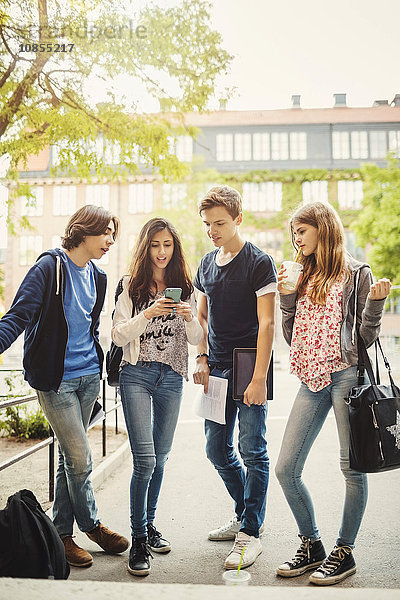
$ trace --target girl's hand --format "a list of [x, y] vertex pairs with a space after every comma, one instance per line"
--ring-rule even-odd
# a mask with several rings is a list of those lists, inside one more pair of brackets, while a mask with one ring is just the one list
[[[287, 277], [285, 274], [286, 270], [285, 267], [281, 266], [281, 267], [277, 274], [277, 289], [280, 294], [285, 295], [289, 295], [294, 293], [294, 290], [288, 290], [282, 287], [282, 285], [285, 281]], [[298, 284], [300, 281], [300, 279], [302, 275], [302, 272], [299, 277]]]
[[185, 321], [190, 322], [193, 318], [192, 308], [190, 304], [191, 303], [180, 301], [179, 304], [175, 304], [176, 310], [176, 314], [183, 317]]
[[149, 320], [155, 317], [171, 314], [173, 312], [172, 308], [176, 305], [171, 298], [167, 298], [163, 297], [159, 298], [152, 303], [144, 312], [144, 316]]
[[382, 278], [384, 279], [379, 279], [376, 283], [372, 284], [370, 288], [370, 298], [373, 300], [380, 300], [384, 299], [388, 296], [390, 292], [391, 284], [390, 280], [386, 278]]

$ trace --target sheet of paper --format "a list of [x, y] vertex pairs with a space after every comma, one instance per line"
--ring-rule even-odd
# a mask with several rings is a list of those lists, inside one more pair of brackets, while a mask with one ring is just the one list
[[223, 378], [210, 376], [208, 390], [207, 394], [204, 393], [204, 387], [202, 386], [194, 402], [194, 413], [204, 418], [221, 424], [225, 424], [225, 411], [228, 380]]

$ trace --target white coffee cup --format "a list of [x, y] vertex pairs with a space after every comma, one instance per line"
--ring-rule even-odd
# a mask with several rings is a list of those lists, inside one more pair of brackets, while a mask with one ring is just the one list
[[301, 273], [303, 269], [303, 265], [299, 263], [292, 261], [283, 261], [283, 266], [286, 270], [284, 274], [285, 278], [282, 283], [282, 288], [289, 291], [295, 291]]

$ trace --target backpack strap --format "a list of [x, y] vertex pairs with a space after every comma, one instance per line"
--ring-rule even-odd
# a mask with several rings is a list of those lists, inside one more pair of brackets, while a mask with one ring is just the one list
[[[125, 276], [123, 276], [119, 281], [116, 288], [115, 293], [115, 303], [116, 305], [119, 296], [123, 291], [123, 281]], [[135, 311], [135, 305], [133, 300], [131, 298], [132, 302], [132, 315], [131, 315], [133, 318]], [[114, 316], [114, 312], [113, 310], [112, 317]]]

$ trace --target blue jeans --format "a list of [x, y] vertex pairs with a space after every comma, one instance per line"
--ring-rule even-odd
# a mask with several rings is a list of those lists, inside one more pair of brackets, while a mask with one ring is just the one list
[[345, 500], [339, 536], [336, 543], [353, 547], [366, 506], [368, 492], [366, 475], [350, 469], [349, 462], [349, 429], [348, 408], [344, 400], [352, 386], [357, 385], [357, 367], [352, 366], [344, 370], [331, 374], [331, 384], [317, 392], [310, 391], [306, 385], [302, 383], [292, 408], [285, 431], [279, 456], [276, 467], [276, 474], [298, 525], [300, 534], [314, 540], [320, 537], [316, 523], [313, 505], [310, 495], [302, 480], [302, 471], [309, 452], [332, 406], [333, 407], [339, 439], [340, 453], [340, 467], [345, 479]]
[[147, 535], [147, 524], [153, 524], [166, 462], [171, 449], [178, 418], [182, 396], [183, 378], [168, 365], [158, 362], [148, 362], [138, 361], [136, 365], [126, 364], [120, 372], [120, 390], [123, 408], [133, 459], [133, 470], [130, 489], [131, 530], [134, 537], [143, 537]]
[[56, 478], [55, 497], [53, 507], [53, 520], [58, 532], [61, 537], [72, 536], [74, 517], [80, 530], [85, 532], [93, 530], [99, 523], [93, 489], [91, 482], [92, 463], [91, 452], [86, 433], [93, 406], [100, 389], [100, 374], [91, 374], [69, 380], [62, 381], [58, 392], [50, 391], [37, 391], [39, 402], [45, 415], [56, 435], [59, 446], [59, 460]]
[[[258, 537], [260, 528], [265, 518], [266, 502], [266, 496], [269, 478], [269, 460], [267, 452], [266, 431], [266, 425], [267, 405], [253, 405], [249, 407], [241, 401], [236, 401], [232, 399], [233, 383], [233, 372], [231, 368], [210, 367], [210, 375], [228, 379], [228, 386], [226, 404], [226, 424], [222, 425], [209, 420], [205, 420], [206, 448], [207, 456], [221, 477], [230, 495], [235, 503], [235, 510], [237, 517], [241, 522], [241, 530], [249, 535]], [[245, 468], [239, 460], [233, 445], [233, 435], [237, 414], [239, 425], [238, 446]]]

